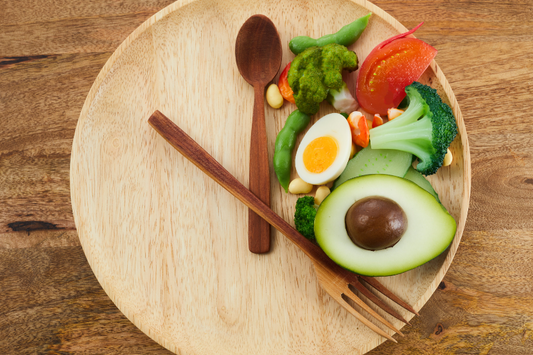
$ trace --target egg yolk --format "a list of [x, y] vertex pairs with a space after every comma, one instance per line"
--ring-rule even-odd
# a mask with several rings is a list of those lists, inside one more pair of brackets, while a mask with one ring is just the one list
[[338, 147], [337, 141], [332, 137], [328, 136], [324, 136], [315, 139], [308, 144], [303, 153], [303, 163], [307, 170], [312, 173], [323, 173], [335, 160], [337, 155]]

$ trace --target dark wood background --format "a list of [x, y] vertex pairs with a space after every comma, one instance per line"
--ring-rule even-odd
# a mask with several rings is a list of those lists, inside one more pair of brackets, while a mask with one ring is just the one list
[[[0, 354], [171, 354], [137, 329], [112, 303], [96, 280], [85, 258], [76, 233], [69, 195], [69, 166], [71, 146], [77, 120], [87, 94], [100, 69], [120, 43], [147, 18], [173, 1], [169, 0], [92, 0], [0, 0]], [[465, 233], [454, 262], [438, 289], [397, 344], [386, 342], [369, 354], [533, 354], [533, 0], [430, 1], [379, 0], [374, 2], [409, 28], [426, 21], [416, 35], [439, 49], [437, 60], [455, 92], [466, 122], [472, 157], [472, 195]]]

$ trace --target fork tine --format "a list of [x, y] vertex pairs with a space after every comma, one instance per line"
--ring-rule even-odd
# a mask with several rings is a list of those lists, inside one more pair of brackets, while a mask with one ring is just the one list
[[[351, 291], [348, 286], [348, 284], [345, 285], [343, 294], [350, 299], [359, 306], [369, 313], [379, 321], [390, 329], [402, 336], [404, 336], [404, 335], [401, 331], [396, 328], [389, 322], [381, 316], [371, 308]], [[352, 297], [348, 296], [348, 292], [352, 294]]]
[[[350, 284], [367, 298], [383, 310], [392, 316], [405, 323], [410, 325], [411, 324], [407, 321], [399, 314], [380, 299], [366, 288], [363, 284], [359, 282], [353, 283]], [[354, 291], [350, 289], [352, 292]]]
[[[347, 297], [379, 321], [390, 329], [402, 336], [405, 336], [389, 322], [377, 313], [365, 303], [347, 286], [352, 283], [358, 283], [358, 275], [340, 267], [330, 259], [313, 260], [319, 283], [326, 292], [358, 319], [377, 333], [391, 340], [391, 337], [383, 335], [383, 331], [355, 310], [343, 297]], [[352, 297], [349, 296], [351, 293]]]
[[[402, 300], [397, 296], [376, 280], [375, 278], [366, 276], [359, 275], [347, 270], [343, 269], [342, 271], [339, 271], [347, 282], [355, 286], [359, 283], [360, 285], [359, 279], [362, 279], [380, 292], [387, 297], [396, 303], [412, 313], [419, 315], [412, 307]], [[361, 284], [361, 289], [357, 287], [356, 288], [364, 293], [364, 291], [360, 290], [365, 287]], [[371, 300], [377, 304], [373, 299]], [[382, 306], [379, 304], [380, 308]], [[390, 315], [396, 316], [392, 314]]]
[[358, 276], [360, 278], [387, 297], [405, 309], [418, 316], [420, 316], [418, 312], [415, 310], [408, 304], [390, 291], [384, 286], [380, 283], [374, 278], [365, 276]]
[[342, 294], [333, 293], [329, 293], [332, 298], [333, 298], [349, 312], [354, 316], [360, 321], [376, 333], [396, 343], [397, 342], [393, 337], [389, 335], [366, 318], [354, 309], [342, 296]]

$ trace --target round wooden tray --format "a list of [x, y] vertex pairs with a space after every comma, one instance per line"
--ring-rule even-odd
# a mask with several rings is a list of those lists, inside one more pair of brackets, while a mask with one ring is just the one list
[[[140, 329], [166, 348], [181, 354], [363, 354], [385, 341], [358, 321], [320, 289], [311, 263], [303, 253], [275, 230], [271, 253], [258, 256], [249, 252], [247, 242], [247, 208], [186, 160], [160, 137], [146, 122], [156, 108], [173, 120], [244, 184], [248, 184], [248, 163], [253, 97], [253, 89], [239, 74], [235, 61], [235, 38], [246, 18], [258, 13], [267, 15], [278, 28], [284, 51], [283, 65], [294, 58], [287, 45], [291, 37], [304, 34], [316, 37], [332, 32], [370, 11], [373, 15], [365, 32], [353, 47], [362, 62], [373, 47], [383, 40], [406, 30], [401, 24], [372, 4], [362, 0], [277, 1], [185, 0], [176, 2], [158, 13], [133, 32], [113, 54], [98, 76], [85, 102], [75, 134], [71, 162], [71, 193], [75, 223], [88, 260], [101, 285], [123, 313]], [[421, 80], [436, 88], [450, 104], [457, 118], [460, 133], [452, 145], [455, 161], [430, 179], [444, 204], [458, 223], [456, 238], [447, 252], [421, 267], [397, 276], [379, 279], [418, 310], [425, 304], [445, 274], [455, 254], [465, 225], [470, 193], [470, 159], [464, 123], [455, 98], [443, 74], [434, 61]], [[292, 223], [296, 196], [283, 193], [271, 169], [272, 209]], [[273, 153], [275, 138], [294, 106], [287, 103], [279, 111], [266, 107], [270, 159]], [[325, 102], [314, 120], [334, 110]], [[354, 93], [355, 73], [346, 80]], [[396, 307], [408, 320], [413, 315]], [[398, 328], [402, 323], [387, 316]]]

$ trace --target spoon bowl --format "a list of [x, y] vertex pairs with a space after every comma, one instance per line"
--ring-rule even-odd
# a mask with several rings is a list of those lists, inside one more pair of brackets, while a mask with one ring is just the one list
[[275, 77], [281, 65], [282, 55], [282, 51], [281, 42], [276, 27], [269, 18], [263, 15], [254, 15], [245, 22], [238, 33], [235, 49], [237, 65], [240, 73], [247, 82], [254, 87], [257, 85], [264, 87]]

